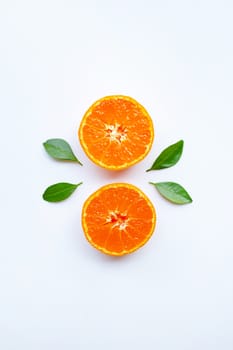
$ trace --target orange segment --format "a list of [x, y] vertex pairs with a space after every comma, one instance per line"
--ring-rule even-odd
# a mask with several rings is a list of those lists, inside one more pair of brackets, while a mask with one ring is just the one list
[[145, 108], [135, 100], [129, 97], [120, 95], [115, 95], [102, 98], [95, 102], [88, 110], [85, 114], [81, 122], [79, 130], [79, 136], [80, 142], [85, 152], [90, 159], [98, 165], [110, 169], [117, 170], [126, 168], [133, 165], [143, 159], [148, 153], [152, 145], [154, 136], [154, 132], [152, 120]]
[[101, 252], [111, 255], [119, 256], [133, 252], [145, 244], [151, 236], [154, 230], [156, 221], [156, 214], [153, 205], [144, 193], [136, 187], [132, 185], [124, 183], [115, 183], [103, 187], [98, 190], [89, 197], [84, 204], [82, 212], [82, 224], [85, 235], [88, 241]]

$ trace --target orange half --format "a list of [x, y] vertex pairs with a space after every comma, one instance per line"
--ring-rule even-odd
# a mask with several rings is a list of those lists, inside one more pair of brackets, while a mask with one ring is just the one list
[[156, 221], [156, 213], [152, 203], [142, 191], [136, 187], [132, 185], [124, 183], [114, 183], [102, 187], [89, 197], [84, 204], [82, 212], [82, 224], [85, 235], [90, 244], [100, 251], [107, 254], [115, 256], [120, 256], [131, 253], [145, 244], [154, 232]]
[[154, 137], [154, 132], [152, 119], [144, 107], [135, 100], [130, 97], [119, 95], [114, 95], [101, 98], [92, 105], [87, 111], [82, 119], [79, 129], [79, 137], [81, 145], [89, 158], [96, 164], [107, 169], [118, 170], [127, 168], [139, 162], [147, 155], [151, 148]]

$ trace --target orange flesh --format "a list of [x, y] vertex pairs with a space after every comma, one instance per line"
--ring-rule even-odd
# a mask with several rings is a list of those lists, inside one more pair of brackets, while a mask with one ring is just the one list
[[82, 215], [82, 224], [87, 240], [97, 249], [107, 254], [120, 256], [134, 251], [146, 243], [151, 236], [155, 228], [156, 216], [153, 205], [142, 191], [134, 186], [127, 184], [111, 184], [103, 187], [89, 197], [84, 205]]
[[138, 162], [146, 156], [152, 145], [154, 134], [152, 121], [146, 110], [136, 101], [129, 97], [120, 96], [111, 96], [102, 98], [92, 105], [83, 117], [79, 130], [79, 136], [82, 147], [91, 160], [103, 167], [111, 169], [122, 169], [130, 166]]

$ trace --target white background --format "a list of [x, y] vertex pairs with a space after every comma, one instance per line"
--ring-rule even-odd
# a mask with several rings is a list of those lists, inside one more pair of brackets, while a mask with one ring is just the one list
[[[1, 188], [0, 255], [0, 350], [67, 350], [118, 349], [233, 350], [233, 295], [232, 154], [233, 30], [233, 2], [221, 0], [169, 1], [105, 0], [21, 1], [1, 0], [0, 5], [0, 48]], [[83, 152], [77, 138], [77, 128], [86, 109], [97, 99], [110, 94], [126, 94], [140, 101], [153, 117], [156, 133], [152, 151], [141, 163], [124, 172], [114, 173], [99, 168], [90, 162]], [[157, 210], [158, 222], [156, 232], [146, 246], [128, 257], [116, 259], [103, 255], [86, 243], [80, 224], [80, 214], [84, 199], [101, 185], [117, 181], [130, 182], [140, 187], [152, 200]], [[147, 181], [177, 181], [189, 191], [194, 200], [193, 205], [175, 206], [165, 201]], [[55, 136], [67, 139], [84, 166], [60, 163], [49, 158], [42, 146], [42, 142]], [[162, 149], [183, 138], [185, 142], [182, 160], [173, 168], [158, 172], [144, 173]], [[60, 181], [85, 182], [70, 199], [59, 204], [49, 204], [40, 197], [47, 186]]]

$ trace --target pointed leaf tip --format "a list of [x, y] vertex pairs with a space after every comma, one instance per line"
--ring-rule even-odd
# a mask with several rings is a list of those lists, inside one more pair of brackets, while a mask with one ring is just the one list
[[57, 139], [50, 139], [43, 143], [43, 145], [47, 153], [53, 158], [59, 160], [66, 160], [76, 162], [82, 165], [80, 161], [77, 159], [72, 150], [70, 144], [69, 146], [68, 142], [63, 139], [55, 138]]
[[83, 183], [81, 182], [77, 184], [66, 183], [62, 182], [64, 183], [57, 183], [50, 186], [45, 190], [42, 196], [45, 201], [52, 202], [59, 202], [64, 200], [71, 196], [72, 194], [77, 188], [79, 186]]
[[158, 170], [171, 167], [175, 165], [179, 160], [181, 157], [183, 150], [184, 142], [185, 141], [181, 140], [176, 143], [169, 146], [163, 150], [154, 162], [151, 168], [147, 169], [146, 172], [153, 170]]
[[177, 183], [173, 182], [162, 182], [156, 183], [150, 182], [158, 191], [163, 197], [173, 203], [178, 204], [187, 204], [192, 202], [193, 201], [191, 197], [188, 193], [182, 186]]

